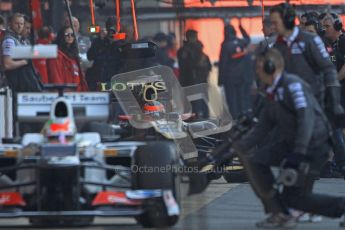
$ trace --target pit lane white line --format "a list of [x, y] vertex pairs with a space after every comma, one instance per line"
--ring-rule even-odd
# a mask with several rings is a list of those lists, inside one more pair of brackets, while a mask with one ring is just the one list
[[232, 189], [238, 186], [240, 184], [231, 184], [227, 183], [223, 178], [218, 180], [211, 183], [211, 184], [203, 193], [194, 195], [191, 196], [182, 200], [182, 214], [180, 220], [193, 213], [196, 212], [222, 195]]

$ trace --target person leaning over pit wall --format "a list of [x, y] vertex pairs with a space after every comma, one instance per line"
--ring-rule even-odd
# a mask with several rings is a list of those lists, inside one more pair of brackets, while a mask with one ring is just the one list
[[[0, 46], [0, 79], [0, 88], [7, 86], [6, 80], [5, 78], [3, 64], [2, 47]], [[2, 44], [5, 34], [6, 31], [5, 20], [0, 14], [0, 44]]]
[[25, 45], [22, 38], [22, 34], [24, 27], [24, 15], [16, 13], [10, 17], [9, 22], [9, 27], [5, 34], [2, 44], [2, 57], [4, 72], [6, 76], [7, 83], [14, 93], [23, 92], [34, 92], [41, 91], [41, 86], [40, 82], [39, 77], [36, 73], [32, 65], [31, 61], [27, 60], [15, 60], [11, 58], [11, 51], [13, 47], [18, 46]]

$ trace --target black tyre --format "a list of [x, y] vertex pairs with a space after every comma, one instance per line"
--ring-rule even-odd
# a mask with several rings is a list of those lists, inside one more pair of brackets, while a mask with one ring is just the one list
[[[155, 169], [162, 167], [166, 169], [168, 167], [178, 167], [179, 163], [179, 160], [175, 145], [174, 143], [162, 141], [163, 142], [153, 142], [143, 146], [138, 147], [134, 156], [134, 167], [143, 167]], [[171, 190], [177, 203], [180, 204], [180, 177], [176, 170], [164, 170], [166, 171], [156, 170], [151, 171], [132, 170], [132, 180], [134, 189], [158, 189]], [[145, 213], [135, 219], [144, 227], [150, 227], [159, 228], [172, 226], [177, 223], [179, 216], [169, 216], [162, 199], [152, 199], [145, 204]]]
[[212, 173], [214, 172], [212, 172], [207, 174], [207, 178], [209, 181], [216, 180], [220, 179], [222, 177], [222, 173], [218, 172], [220, 173], [216, 172]]
[[246, 173], [242, 165], [232, 165], [228, 166], [225, 166], [223, 173], [223, 178], [229, 183], [241, 183], [248, 182], [248, 178]]
[[[188, 167], [186, 171], [186, 174], [189, 178], [189, 186], [188, 195], [197, 194], [198, 194], [204, 191], [207, 187], [211, 180], [212, 180], [218, 176], [212, 173], [206, 172], [201, 172], [199, 171], [203, 168], [200, 166], [203, 166], [209, 162], [211, 160], [207, 157], [205, 152], [199, 152], [198, 154], [198, 158], [196, 162], [194, 162], [194, 160], [189, 161], [185, 161], [185, 165]], [[194, 170], [194, 169], [198, 169], [199, 170]]]
[[206, 189], [210, 182], [210, 179], [207, 174], [197, 173], [190, 173], [189, 176], [190, 183], [189, 188], [188, 195], [197, 194], [201, 193]]

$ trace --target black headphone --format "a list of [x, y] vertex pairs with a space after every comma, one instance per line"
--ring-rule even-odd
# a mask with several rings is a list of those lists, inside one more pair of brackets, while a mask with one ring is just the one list
[[274, 73], [276, 69], [276, 67], [272, 60], [269, 58], [265, 58], [264, 65], [264, 71], [265, 73], [270, 75]]
[[296, 14], [294, 9], [290, 4], [286, 3], [281, 3], [280, 6], [282, 10], [282, 17], [284, 25], [287, 29], [293, 29], [293, 28], [295, 25], [295, 20]]
[[264, 58], [263, 69], [265, 73], [269, 75], [273, 74], [276, 70], [276, 67], [274, 63], [271, 59], [266, 56], [268, 51], [270, 48], [267, 46], [265, 46], [264, 50], [261, 51], [259, 55]]
[[334, 20], [333, 26], [336, 31], [341, 31], [343, 27], [343, 23], [341, 21], [339, 17], [336, 13], [331, 12], [330, 14]]

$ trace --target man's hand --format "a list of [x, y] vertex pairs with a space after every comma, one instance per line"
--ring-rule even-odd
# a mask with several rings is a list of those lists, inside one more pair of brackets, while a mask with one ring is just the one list
[[13, 70], [26, 65], [28, 64], [28, 61], [26, 60], [14, 60], [9, 56], [4, 56], [3, 59], [4, 66], [4, 70]]
[[338, 77], [337, 77], [339, 81], [341, 81], [345, 79], [345, 65], [343, 65], [338, 74]]

